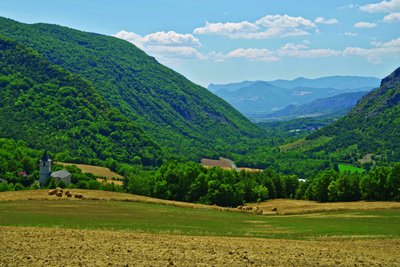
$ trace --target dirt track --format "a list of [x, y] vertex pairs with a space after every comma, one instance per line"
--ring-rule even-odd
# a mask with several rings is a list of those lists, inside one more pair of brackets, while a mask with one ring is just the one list
[[0, 227], [0, 266], [165, 266], [169, 265], [186, 266], [321, 266], [400, 266], [400, 259], [398, 255], [400, 240], [330, 240], [308, 241], [215, 237], [198, 237], [171, 235], [158, 235], [141, 233], [117, 231], [87, 230], [77, 230], [50, 228], [14, 227]]

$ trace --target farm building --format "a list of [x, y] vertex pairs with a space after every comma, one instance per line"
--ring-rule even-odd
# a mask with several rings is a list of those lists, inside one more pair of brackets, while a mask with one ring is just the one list
[[41, 186], [45, 185], [47, 182], [48, 178], [52, 177], [56, 183], [58, 183], [62, 181], [68, 186], [71, 182], [71, 175], [66, 169], [62, 170], [52, 173], [51, 170], [51, 163], [52, 161], [48, 155], [48, 152], [46, 151], [40, 160], [39, 169], [40, 173], [39, 180]]

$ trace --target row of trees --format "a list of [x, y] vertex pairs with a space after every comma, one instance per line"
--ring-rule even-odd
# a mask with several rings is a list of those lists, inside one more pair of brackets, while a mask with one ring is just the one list
[[280, 175], [270, 169], [262, 172], [239, 172], [232, 170], [225, 170], [218, 168], [207, 169], [196, 163], [192, 162], [186, 162], [168, 161], [156, 170], [142, 170], [139, 168], [125, 169], [124, 174], [127, 179], [126, 190], [131, 193], [145, 195], [160, 198], [174, 200], [226, 206], [236, 206], [248, 202], [256, 202], [265, 200], [269, 198], [289, 198], [294, 196], [299, 184], [298, 176], [288, 175]]
[[375, 200], [400, 200], [400, 163], [398, 163], [391, 168], [385, 167], [375, 167], [370, 172], [361, 174], [359, 173], [351, 173], [347, 172], [343, 173], [339, 173], [333, 170], [324, 171], [319, 173], [305, 182], [300, 184], [295, 196], [298, 199], [316, 200], [322, 202], [333, 201], [331, 202], [340, 201]]

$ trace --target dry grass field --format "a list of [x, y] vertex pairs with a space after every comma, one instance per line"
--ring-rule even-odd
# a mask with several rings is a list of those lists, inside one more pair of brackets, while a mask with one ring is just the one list
[[[398, 251], [400, 247], [400, 202], [390, 202], [316, 203], [310, 201], [276, 200], [253, 204], [265, 210], [263, 216], [240, 212], [234, 209], [164, 200], [122, 193], [76, 189], [71, 191], [85, 195], [83, 201], [73, 198], [49, 196], [47, 190], [37, 190], [0, 193], [0, 266], [190, 266], [400, 266]], [[273, 207], [277, 209], [277, 213], [270, 211]]]
[[400, 240], [378, 240], [374, 239], [354, 240], [350, 239], [340, 240], [319, 240], [309, 241], [245, 238], [217, 237], [201, 237], [142, 233], [134, 232], [99, 230], [79, 230], [52, 228], [11, 227], [0, 227], [0, 266], [169, 266], [306, 266], [400, 266], [400, 259], [398, 255]]
[[[235, 210], [233, 209], [223, 207], [206, 205], [190, 203], [175, 201], [166, 200], [131, 194], [125, 193], [119, 193], [107, 191], [94, 190], [78, 189], [71, 189], [71, 193], [78, 193], [83, 195], [85, 200], [115, 201], [132, 202], [138, 202], [154, 204], [168, 205], [177, 207], [219, 210]], [[27, 190], [29, 191], [3, 192], [0, 193], [0, 201], [13, 201], [36, 200], [52, 200], [56, 201], [58, 200], [81, 201], [74, 198], [70, 198], [70, 199], [65, 196], [61, 198], [56, 198], [58, 197], [48, 195], [48, 190]]]
[[109, 179], [97, 178], [96, 180], [101, 183], [110, 183], [108, 184], [115, 183], [113, 184], [121, 186], [123, 185], [123, 181], [121, 180], [115, 180]]
[[100, 177], [109, 178], [113, 178], [122, 179], [124, 178], [120, 175], [112, 171], [108, 168], [104, 167], [90, 165], [80, 164], [70, 163], [58, 162], [56, 163], [63, 166], [67, 166], [74, 165], [81, 169], [83, 173], [91, 173], [96, 176]]
[[[313, 213], [330, 212], [337, 211], [351, 211], [372, 210], [395, 209], [400, 209], [400, 202], [385, 202], [381, 201], [371, 202], [362, 201], [354, 202], [321, 203], [313, 201], [300, 200], [282, 199], [275, 199], [260, 203], [255, 203], [249, 204], [249, 206], [258, 207], [263, 210], [263, 214], [267, 215], [267, 214], [271, 215], [275, 214], [284, 215], [306, 214]], [[276, 207], [276, 212], [271, 210]]]

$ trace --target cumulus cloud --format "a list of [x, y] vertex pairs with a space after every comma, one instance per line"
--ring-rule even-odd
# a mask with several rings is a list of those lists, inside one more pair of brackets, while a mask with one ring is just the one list
[[286, 15], [268, 15], [254, 22], [258, 25], [268, 28], [293, 28], [304, 27], [311, 28], [316, 26], [314, 23], [309, 20], [302, 17], [293, 17]]
[[122, 30], [114, 35], [113, 36], [130, 42], [134, 44], [159, 60], [165, 64], [174, 65], [178, 64], [179, 59], [196, 59], [203, 60], [207, 58], [195, 48], [201, 45], [200, 40], [191, 34], [180, 34], [173, 31], [152, 33], [144, 36], [139, 35], [135, 33]]
[[400, 12], [396, 13], [390, 13], [390, 14], [385, 16], [383, 20], [385, 21], [383, 22], [387, 22], [389, 23], [393, 22], [400, 21]]
[[173, 31], [165, 32], [159, 32], [153, 33], [143, 36], [141, 36], [133, 32], [128, 32], [123, 30], [114, 35], [115, 37], [129, 41], [140, 46], [162, 45], [167, 46], [200, 46], [199, 40], [191, 34], [180, 34]]
[[247, 21], [243, 21], [238, 23], [233, 23], [229, 22], [225, 23], [210, 23], [206, 20], [206, 25], [203, 27], [201, 27], [194, 29], [193, 33], [196, 34], [210, 34], [223, 35], [228, 36], [234, 38], [239, 38], [245, 34], [258, 31], [259, 27], [256, 25]]
[[340, 51], [338, 51], [330, 49], [309, 49], [309, 48], [306, 44], [302, 44], [286, 43], [286, 44], [282, 46], [278, 51], [277, 49], [277, 54], [280, 56], [294, 57], [303, 58], [312, 58], [329, 57], [342, 55]]
[[377, 24], [376, 23], [366, 22], [358, 22], [354, 24], [354, 27], [359, 28], [373, 28], [377, 27]]
[[320, 58], [325, 57], [340, 56], [343, 52], [330, 49], [310, 49], [308, 40], [297, 44], [293, 43], [287, 43], [276, 50], [263, 49], [255, 48], [239, 48], [229, 52], [225, 54], [221, 53], [214, 53], [211, 58], [218, 62], [225, 61], [235, 58], [239, 58], [246, 59], [251, 61], [266, 62], [275, 62], [281, 60], [282, 57], [303, 58]]
[[360, 7], [360, 11], [361, 10], [365, 12], [372, 13], [380, 12], [389, 13], [398, 10], [400, 10], [400, 0], [392, 0], [386, 1], [384, 0], [384, 1], [377, 3], [373, 3], [364, 5]]
[[323, 17], [317, 17], [314, 21], [315, 23], [320, 24], [326, 24], [330, 25], [333, 24], [337, 24], [338, 22], [338, 20], [334, 18], [330, 19], [326, 19]]
[[286, 15], [268, 15], [254, 22], [243, 21], [236, 23], [229, 22], [225, 23], [212, 23], [206, 22], [205, 26], [194, 29], [193, 34], [207, 34], [220, 35], [235, 39], [265, 39], [279, 37], [299, 36], [308, 35], [310, 34], [306, 30], [317, 26], [310, 20], [300, 17], [293, 17]]
[[349, 32], [348, 32], [343, 33], [347, 36], [353, 37], [357, 37], [359, 35], [357, 33]]
[[353, 4], [350, 4], [346, 5], [339, 7], [339, 9], [352, 9], [358, 7], [358, 5]]
[[351, 47], [347, 47], [343, 52], [343, 56], [347, 57], [352, 56], [357, 56], [366, 58], [368, 62], [375, 64], [379, 64], [383, 63], [385, 59], [391, 59], [400, 60], [400, 37], [387, 42], [373, 42], [373, 47], [369, 48]]
[[214, 60], [218, 62], [225, 61], [229, 59], [238, 58], [243, 58], [251, 61], [266, 62], [274, 62], [279, 61], [279, 58], [275, 56], [273, 51], [267, 49], [249, 48], [238, 48], [226, 54], [221, 53], [217, 53], [213, 55]]

